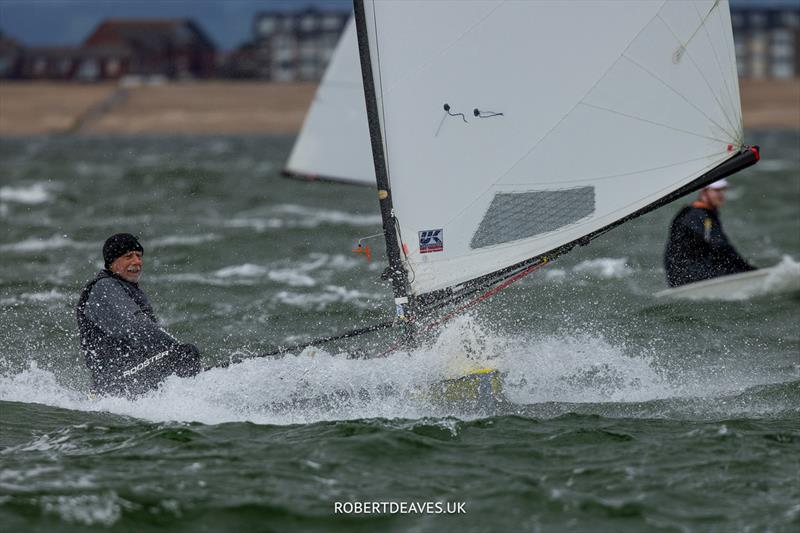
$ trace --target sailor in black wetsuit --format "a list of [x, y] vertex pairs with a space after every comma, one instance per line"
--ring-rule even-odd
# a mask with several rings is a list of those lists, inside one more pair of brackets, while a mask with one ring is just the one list
[[105, 394], [133, 396], [155, 388], [169, 375], [176, 374], [182, 377], [193, 376], [201, 371], [200, 354], [194, 345], [181, 343], [161, 328], [146, 295], [137, 283], [141, 274], [143, 247], [133, 235], [123, 233], [108, 237], [103, 248], [104, 268], [83, 289], [76, 310], [81, 348], [92, 377], [94, 392]]
[[672, 287], [703, 280], [757, 269], [741, 256], [729, 242], [724, 232], [717, 212], [719, 207], [724, 204], [727, 181], [723, 179], [712, 184], [700, 191], [699, 199], [681, 210], [672, 221], [664, 258], [664, 263], [668, 284]]

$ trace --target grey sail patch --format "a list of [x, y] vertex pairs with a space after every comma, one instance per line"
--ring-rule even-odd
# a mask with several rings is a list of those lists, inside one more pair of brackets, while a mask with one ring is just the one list
[[595, 212], [595, 189], [591, 186], [568, 189], [496, 194], [470, 243], [471, 249], [481, 248], [527, 238], [559, 229], [590, 215]]

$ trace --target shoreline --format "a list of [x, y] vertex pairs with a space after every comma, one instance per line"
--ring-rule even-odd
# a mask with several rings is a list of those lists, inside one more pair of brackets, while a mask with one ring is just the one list
[[[3, 81], [0, 85], [0, 137], [64, 134], [91, 135], [214, 134], [297, 134], [317, 88], [317, 83], [277, 83], [230, 81], [212, 81], [123, 87], [115, 83], [93, 84]], [[781, 129], [800, 130], [800, 77], [789, 80], [741, 80], [740, 85], [744, 124], [747, 129]]]

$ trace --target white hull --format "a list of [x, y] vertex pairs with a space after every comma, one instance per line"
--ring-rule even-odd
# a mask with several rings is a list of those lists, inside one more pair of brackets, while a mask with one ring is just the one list
[[669, 298], [695, 300], [741, 300], [756, 296], [768, 294], [790, 293], [800, 291], [800, 264], [788, 258], [773, 267], [700, 281], [661, 291], [653, 295], [657, 298]]

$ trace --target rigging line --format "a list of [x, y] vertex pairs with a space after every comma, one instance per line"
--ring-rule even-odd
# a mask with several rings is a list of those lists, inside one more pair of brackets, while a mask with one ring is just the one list
[[403, 239], [402, 234], [401, 227], [399, 219], [395, 215], [394, 219], [395, 223], [395, 227], [398, 237], [400, 245], [400, 250], [405, 258], [408, 268], [411, 272], [412, 276], [408, 281], [409, 285], [415, 280], [416, 274], [414, 269], [410, 261], [409, 256], [406, 252]]
[[[440, 318], [425, 325], [425, 327], [418, 330], [418, 334], [428, 332], [459, 314], [498, 293], [512, 284], [546, 265], [549, 261], [545, 259], [542, 262], [533, 264], [500, 284], [493, 287], [477, 298], [461, 306]], [[384, 357], [400, 348], [404, 344], [403, 340], [377, 355], [376, 358]]]
[[380, 56], [380, 48], [378, 35], [377, 12], [377, 2], [373, 2], [372, 6], [373, 24], [375, 36], [375, 47], [378, 78], [378, 84], [380, 88], [380, 96], [381, 118], [379, 126], [383, 130], [382, 139], [384, 152], [385, 166], [387, 181], [389, 185], [389, 189], [391, 189], [391, 180], [389, 158], [389, 153], [388, 130], [386, 126], [386, 116], [384, 103], [385, 99], [383, 85], [382, 72]]
[[[683, 50], [698, 73], [705, 83], [712, 97], [716, 102], [733, 133], [715, 122], [707, 115], [701, 111], [701, 113], [719, 128], [724, 131], [733, 138], [739, 139], [740, 136], [734, 133], [738, 131], [737, 127], [728, 115], [726, 107], [720, 101], [717, 95], [711, 86], [703, 71], [695, 61], [692, 55], [688, 53], [688, 49], [684, 47]], [[659, 19], [667, 30], [671, 33], [674, 39], [680, 44], [682, 42], [678, 36], [673, 30], [666, 20], [659, 15]], [[678, 91], [637, 63], [632, 57], [630, 61], [652, 75], [663, 84], [679, 95]], [[730, 91], [726, 84], [724, 85], [726, 91]], [[723, 76], [723, 84], [725, 84], [725, 77]], [[695, 105], [692, 106], [700, 111]], [[688, 98], [684, 98], [688, 103]], [[685, 45], [681, 44], [682, 48]]]
[[[638, 169], [634, 171], [589, 178], [583, 178], [571, 180], [561, 180], [557, 182], [537, 182], [537, 185], [542, 185], [568, 183], [579, 183], [599, 181], [620, 177], [638, 175], [654, 171], [666, 169], [683, 165], [688, 163], [705, 160], [712, 156], [723, 155], [729, 152], [721, 151], [704, 156], [688, 159], [665, 165], [643, 169]], [[527, 185], [524, 183], [522, 184], [510, 183], [507, 185]]]
[[[634, 212], [620, 219], [615, 223], [600, 229], [589, 235], [589, 241], [593, 240], [597, 237], [606, 233], [623, 223], [660, 207], [679, 198], [701, 189], [704, 186], [723, 177], [728, 176], [741, 169], [708, 178], [708, 174], [741, 156], [741, 151], [721, 163], [709, 165], [703, 169], [699, 175], [688, 174], [684, 176], [676, 183], [685, 182], [682, 186], [641, 209]], [[692, 186], [705, 176], [707, 178], [703, 183], [706, 185], [700, 185]], [[641, 212], [643, 208], [645, 212]], [[747, 151], [750, 151], [749, 146]]]
[[623, 48], [616, 60], [610, 62], [609, 66], [585, 92], [581, 98], [538, 140], [530, 147], [531, 148], [509, 166], [505, 172], [501, 174], [482, 191], [476, 195], [475, 200], [469, 204], [463, 209], [457, 213], [446, 223], [449, 224], [465, 212], [471, 208], [493, 187], [506, 176], [555, 131], [574, 110], [597, 86], [608, 74], [630, 47], [657, 16], [668, 0], [662, 0], [661, 5], [653, 16], [627, 43]]
[[[454, 294], [450, 294], [448, 298], [442, 297], [441, 301], [431, 304], [429, 308], [429, 312], [434, 312], [455, 304], [468, 298], [474, 294], [483, 291], [508, 279], [516, 275], [521, 272], [532, 264], [540, 264], [543, 258], [536, 256], [522, 262], [522, 265], [509, 271], [494, 276], [475, 284], [475, 286], [467, 286], [459, 290], [459, 292]], [[552, 254], [547, 254], [551, 261], [554, 258]], [[492, 274], [488, 274], [485, 276], [492, 276]]]
[[[676, 41], [681, 45], [684, 54], [686, 54], [698, 73], [704, 81], [712, 97], [716, 102], [732, 131], [735, 132], [740, 131], [741, 125], [741, 120], [738, 128], [728, 113], [726, 106], [721, 103], [716, 94], [712, 89], [704, 72], [695, 61], [692, 55], [688, 53], [688, 50], [679, 37], [665, 19], [659, 16], [659, 18]], [[705, 23], [706, 19], [711, 13], [717, 4], [715, 4], [702, 21], [687, 43], [688, 43]], [[728, 131], [717, 123], [714, 124], [734, 138], [739, 139], [740, 135]], [[730, 90], [727, 84], [725, 76], [722, 74], [722, 79], [725, 90], [730, 99]], [[714, 52], [718, 67], [721, 72], [721, 67], [716, 56], [716, 52], [713, 48], [713, 42], [709, 37], [709, 42], [712, 43], [712, 49]], [[698, 17], [702, 17], [697, 9], [697, 5], [693, 3], [696, 12]], [[733, 102], [729, 99], [729, 103]], [[735, 109], [735, 106], [731, 108]]]
[[[720, 103], [718, 99], [714, 97], [718, 105], [723, 112], [723, 115], [732, 131], [730, 131], [711, 117], [702, 109], [696, 105], [684, 95], [666, 82], [657, 75], [648, 69], [633, 58], [626, 55], [625, 58], [642, 71], [650, 76], [683, 100], [711, 123], [734, 139], [738, 139], [735, 128], [725, 113], [724, 107]], [[705, 82], [709, 90], [713, 93], [707, 79], [703, 75], [700, 70], [700, 76]], [[697, 68], [696, 64], [689, 55], [693, 65]]]
[[[685, 182], [683, 186], [686, 186], [693, 179], [697, 179], [721, 164], [720, 162], [715, 162], [707, 165], [700, 170], [698, 175], [696, 172], [683, 175], [680, 179], [665, 187], [658, 191], [658, 198], [662, 198], [666, 195], [661, 194], [663, 191], [671, 189], [677, 183]], [[621, 206], [616, 209], [605, 214], [605, 218], [609, 216], [624, 210], [628, 210], [638, 202], [635, 201]], [[587, 224], [589, 221], [582, 223], [577, 223], [576, 226], [581, 226]], [[613, 228], [609, 228], [602, 233], [604, 233]], [[737, 155], [735, 153], [731, 158], [731, 159]], [[673, 190], [679, 190], [680, 188]]]
[[708, 140], [719, 142], [725, 144], [730, 143], [729, 139], [723, 139], [709, 135], [700, 134], [695, 132], [674, 127], [669, 125], [633, 115], [609, 108], [583, 102], [581, 105], [599, 110], [608, 112], [628, 118], [658, 126], [678, 132]]
[[281, 346], [273, 347], [270, 351], [245, 357], [232, 358], [227, 361], [206, 367], [204, 370], [209, 370], [213, 368], [224, 368], [233, 364], [237, 364], [249, 359], [264, 358], [282, 358], [290, 352], [295, 350], [302, 349], [312, 346], [322, 344], [326, 344], [335, 341], [362, 335], [393, 327], [398, 324], [394, 321], [386, 321], [361, 328], [350, 330], [339, 334], [319, 338], [308, 341], [287, 346]]
[[[714, 42], [709, 31], [709, 24], [704, 23], [703, 28], [711, 46], [715, 61], [719, 70], [723, 85], [724, 85], [727, 98], [728, 109], [735, 110], [737, 106], [734, 105], [734, 100], [728, 82], [729, 78], [723, 70]], [[734, 129], [738, 131], [743, 131], [741, 116], [738, 130], [734, 125]], [[721, 16], [722, 10], [717, 8], [716, 12], [718, 16], [717, 21]], [[727, 39], [723, 39], [725, 49], [729, 52], [727, 45]], [[736, 79], [738, 80], [738, 73], [729, 71], [728, 74], [734, 74]], [[736, 68], [735, 57], [734, 55], [733, 67]], [[697, 6], [695, 3], [695, 9], [697, 12]], [[723, 109], [723, 113], [726, 113], [726, 109]], [[718, 3], [713, 7], [717, 7]], [[710, 10], [709, 15], [712, 14]]]
[[[727, 59], [723, 58], [723, 63], [728, 66], [729, 72], [728, 80], [733, 80], [733, 85], [728, 87], [731, 94], [732, 104], [732, 109], [741, 108], [741, 98], [739, 90], [738, 66], [736, 56], [735, 45], [732, 31], [728, 32], [728, 28], [732, 28], [732, 22], [730, 18], [730, 9], [728, 5], [728, 9], [722, 9], [718, 10], [717, 22], [720, 29], [725, 35], [724, 46]], [[740, 113], [738, 117], [739, 128], [743, 134], [744, 129], [743, 118]], [[744, 144], [744, 137], [740, 143]]]

